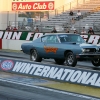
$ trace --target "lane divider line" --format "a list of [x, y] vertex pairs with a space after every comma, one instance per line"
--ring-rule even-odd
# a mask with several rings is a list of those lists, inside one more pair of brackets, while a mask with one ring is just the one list
[[82, 98], [90, 100], [100, 100], [99, 98], [95, 98], [90, 96], [78, 94], [77, 93], [73, 93], [60, 90], [52, 89], [44, 87], [32, 85], [33, 84], [26, 83], [15, 81], [8, 80], [6, 79], [0, 78], [0, 81], [5, 82], [13, 83], [16, 84], [26, 86], [35, 88], [49, 91], [57, 93], [60, 93], [68, 95]]

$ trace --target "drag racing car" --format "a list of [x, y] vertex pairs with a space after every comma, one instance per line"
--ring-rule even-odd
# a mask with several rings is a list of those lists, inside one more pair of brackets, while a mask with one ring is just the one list
[[94, 66], [100, 66], [100, 48], [96, 45], [91, 44], [87, 43], [86, 42], [80, 35], [71, 33], [52, 33], [50, 34], [44, 35], [29, 43], [23, 43], [21, 46], [23, 52], [30, 55], [30, 59], [33, 61], [37, 62], [41, 62], [43, 58], [44, 59], [50, 59], [50, 58], [55, 60], [56, 64], [62, 64], [66, 63], [68, 67], [69, 66], [74, 66], [72, 67], [76, 66], [78, 60], [83, 59], [90, 59], [90, 60]]

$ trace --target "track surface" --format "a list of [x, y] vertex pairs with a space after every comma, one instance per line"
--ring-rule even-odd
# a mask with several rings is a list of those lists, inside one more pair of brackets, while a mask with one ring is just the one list
[[12, 88], [0, 86], [0, 100], [88, 100], [90, 99], [86, 99], [81, 97], [72, 96], [60, 93], [53, 92], [41, 90], [43, 91], [41, 91], [38, 89], [35, 90], [30, 92], [29, 91], [25, 91]]
[[[72, 95], [70, 95], [67, 93], [63, 93], [60, 91], [56, 92], [58, 91], [55, 92], [54, 90], [50, 91], [48, 89], [44, 89], [33, 87], [30, 86], [30, 90], [28, 86], [26, 89], [26, 85], [23, 89], [20, 88], [26, 84], [25, 82], [23, 83], [22, 81], [22, 86], [18, 85], [17, 87], [17, 85], [18, 82], [15, 83], [17, 84], [13, 84], [12, 83], [8, 85], [8, 83], [6, 84], [5, 80], [4, 82], [4, 86], [3, 83], [0, 82], [0, 100], [92, 100], [90, 99], [95, 100], [100, 100], [98, 97], [98, 99], [94, 99], [91, 97], [85, 97], [82, 95], [78, 95], [80, 94], [75, 95], [73, 92]], [[0, 51], [0, 57], [5, 57], [10, 59], [10, 58], [29, 61], [29, 56], [22, 53], [16, 53], [10, 52]], [[85, 68], [91, 70], [94, 68], [91, 63], [86, 61], [87, 62], [78, 62], [77, 66], [75, 67], [81, 68]], [[50, 59], [46, 59], [48, 60], [43, 60], [42, 63], [55, 64], [54, 60]], [[38, 79], [34, 79], [36, 83], [41, 82], [45, 82], [42, 80]], [[6, 75], [3, 72], [1, 76], [2, 79], [0, 81], [4, 78], [2, 77]], [[14, 76], [14, 80], [13, 78], [11, 79], [15, 81], [16, 80], [16, 76]], [[11, 86], [13, 85], [13, 89]], [[64, 66], [66, 66], [65, 64]], [[25, 80], [27, 80], [26, 78]], [[34, 85], [36, 85], [35, 83]], [[11, 80], [10, 81], [11, 83]]]

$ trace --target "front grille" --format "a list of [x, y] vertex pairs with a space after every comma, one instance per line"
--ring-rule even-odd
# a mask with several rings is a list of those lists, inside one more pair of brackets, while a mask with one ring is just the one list
[[91, 48], [90, 51], [91, 52], [96, 52], [96, 49], [95, 48]]
[[85, 48], [87, 49], [91, 50], [88, 52], [96, 52], [96, 48]]

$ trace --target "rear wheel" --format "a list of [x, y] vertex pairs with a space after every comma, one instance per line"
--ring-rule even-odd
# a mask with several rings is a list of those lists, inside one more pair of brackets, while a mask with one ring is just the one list
[[91, 61], [93, 65], [97, 67], [100, 66], [100, 59], [98, 58], [99, 59], [94, 59]]
[[41, 62], [42, 60], [42, 59], [39, 55], [36, 49], [33, 49], [31, 52], [30, 59], [33, 61], [37, 62]]
[[61, 65], [64, 64], [65, 60], [63, 59], [54, 59], [56, 63], [57, 64]]
[[68, 52], [65, 57], [66, 64], [69, 66], [75, 67], [77, 63], [77, 59], [75, 55], [71, 52]]

